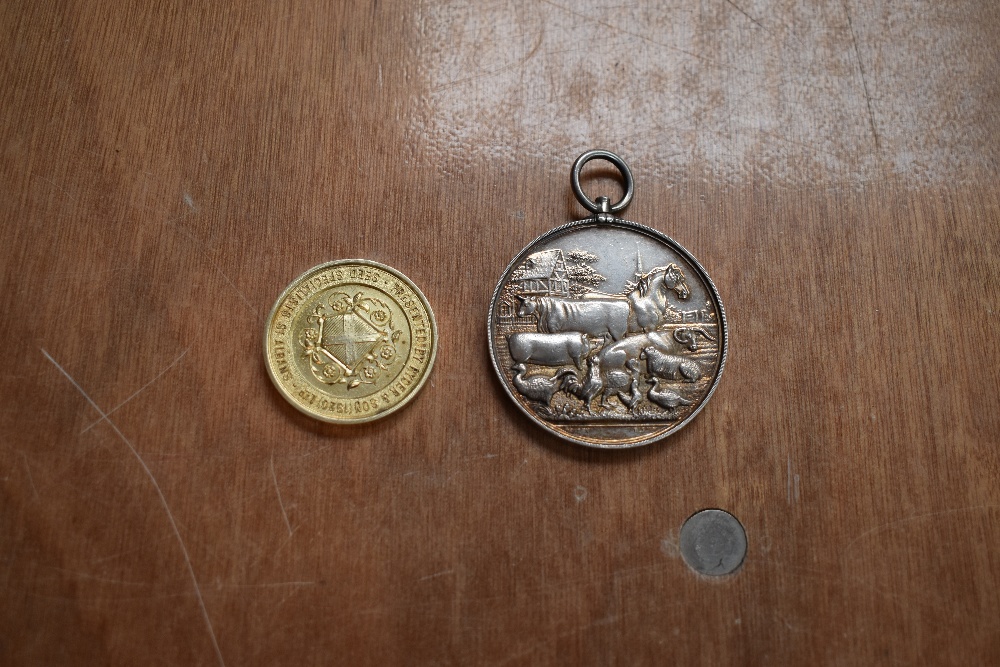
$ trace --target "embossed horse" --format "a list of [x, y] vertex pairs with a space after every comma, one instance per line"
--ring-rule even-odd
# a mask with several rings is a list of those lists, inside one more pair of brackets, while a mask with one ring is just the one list
[[642, 276], [634, 289], [626, 294], [630, 307], [629, 332], [651, 332], [664, 322], [666, 310], [669, 306], [668, 297], [672, 291], [678, 299], [687, 299], [690, 295], [690, 289], [687, 284], [682, 270], [676, 264], [672, 263], [666, 266], [657, 267]]

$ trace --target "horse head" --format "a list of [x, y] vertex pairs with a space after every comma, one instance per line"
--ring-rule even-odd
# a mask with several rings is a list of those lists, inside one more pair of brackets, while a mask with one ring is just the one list
[[686, 299], [690, 294], [690, 289], [687, 284], [682, 270], [675, 264], [672, 263], [663, 267], [656, 267], [640, 279], [638, 287], [641, 296], [646, 297], [652, 285], [662, 285], [664, 289], [674, 291], [679, 299]]

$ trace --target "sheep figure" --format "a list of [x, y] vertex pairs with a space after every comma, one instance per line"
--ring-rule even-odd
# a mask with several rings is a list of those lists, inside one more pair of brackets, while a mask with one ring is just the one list
[[675, 355], [666, 354], [651, 345], [644, 348], [640, 354], [640, 359], [645, 359], [648, 372], [654, 377], [669, 380], [683, 380], [694, 383], [702, 377], [702, 371], [697, 362]]

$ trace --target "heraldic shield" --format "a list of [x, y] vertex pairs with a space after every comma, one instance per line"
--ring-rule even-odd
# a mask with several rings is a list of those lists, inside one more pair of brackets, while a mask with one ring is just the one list
[[310, 319], [317, 327], [304, 330], [299, 341], [304, 355], [309, 357], [312, 374], [318, 380], [328, 385], [345, 384], [349, 390], [365, 384], [375, 384], [383, 372], [388, 370], [398, 354], [397, 344], [402, 332], [395, 327], [390, 307], [380, 299], [365, 295], [359, 292], [351, 296], [343, 292], [333, 292], [325, 304], [317, 305]]

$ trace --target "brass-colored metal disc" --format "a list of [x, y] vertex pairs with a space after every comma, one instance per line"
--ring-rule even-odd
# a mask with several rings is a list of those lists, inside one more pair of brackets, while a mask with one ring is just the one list
[[424, 295], [406, 276], [391, 267], [366, 259], [336, 260], [313, 268], [292, 282], [276, 302], [268, 318], [265, 334], [265, 356], [268, 372], [281, 394], [295, 407], [309, 416], [328, 422], [346, 424], [368, 422], [384, 417], [406, 405], [419, 391], [430, 374], [436, 354], [437, 332], [434, 314]]

